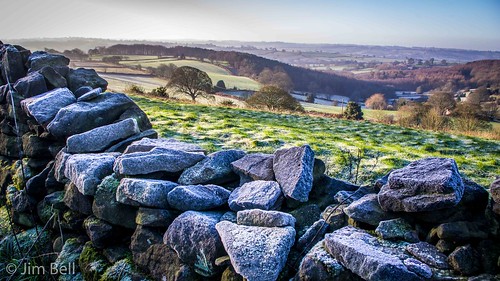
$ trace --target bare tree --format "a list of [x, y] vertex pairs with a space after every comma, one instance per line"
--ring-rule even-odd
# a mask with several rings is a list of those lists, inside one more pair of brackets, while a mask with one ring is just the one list
[[196, 68], [191, 67], [187, 66], [183, 66], [175, 70], [167, 86], [171, 88], [175, 88], [179, 92], [190, 96], [193, 101], [195, 101], [197, 97], [201, 96], [206, 97], [212, 97], [210, 94], [212, 90], [212, 82], [210, 78], [207, 73]]
[[365, 103], [366, 107], [377, 110], [383, 110], [387, 108], [387, 103], [384, 95], [380, 93], [375, 93], [366, 100]]
[[303, 111], [304, 110], [300, 103], [294, 98], [289, 93], [282, 89], [274, 86], [264, 86], [261, 90], [257, 92], [247, 99], [247, 103], [251, 106], [256, 107], [264, 107], [268, 109], [273, 111], [278, 110]]

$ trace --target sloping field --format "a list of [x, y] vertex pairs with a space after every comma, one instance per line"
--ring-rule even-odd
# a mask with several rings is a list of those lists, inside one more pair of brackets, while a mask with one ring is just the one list
[[132, 97], [149, 116], [155, 129], [164, 137], [171, 137], [197, 143], [210, 151], [232, 148], [239, 148], [252, 152], [262, 152], [271, 153], [278, 148], [295, 145], [310, 144], [319, 158], [327, 162], [327, 173], [332, 176], [354, 181], [355, 170], [347, 168], [350, 164], [348, 150], [355, 159], [359, 155], [361, 159], [357, 183], [367, 183], [395, 168], [403, 167], [411, 161], [427, 157], [447, 157], [456, 159], [461, 173], [488, 187], [500, 172], [500, 141], [487, 140], [478, 138], [430, 132], [368, 122], [364, 121], [360, 122], [298, 115], [272, 113], [243, 109], [227, 108], [181, 103], [132, 95]]

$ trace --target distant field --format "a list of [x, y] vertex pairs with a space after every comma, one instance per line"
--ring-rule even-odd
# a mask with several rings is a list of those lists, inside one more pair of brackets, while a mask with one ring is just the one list
[[[304, 108], [306, 111], [310, 111], [324, 113], [337, 114], [341, 114], [342, 112], [342, 107], [340, 106], [334, 106], [317, 104], [307, 103], [301, 103]], [[397, 113], [396, 111], [382, 110], [376, 110], [368, 109], [364, 108], [363, 110], [362, 108], [363, 113], [363, 117], [366, 119], [371, 119], [371, 120], [380, 118], [380, 116], [387, 115], [392, 115], [396, 118]]]
[[360, 148], [362, 157], [359, 182], [369, 183], [394, 168], [402, 167], [411, 161], [427, 157], [448, 157], [456, 159], [461, 173], [488, 187], [500, 172], [500, 141], [487, 140], [473, 137], [458, 136], [373, 123], [363, 121], [359, 122], [336, 119], [264, 112], [245, 109], [226, 108], [174, 102], [132, 95], [132, 97], [148, 115], [155, 129], [164, 137], [173, 137], [182, 140], [198, 143], [211, 152], [223, 149], [240, 148], [250, 152], [262, 152], [271, 153], [278, 148], [295, 145], [310, 144], [317, 156], [326, 162], [329, 175], [349, 180], [349, 173], [345, 168], [346, 163], [342, 149], [351, 150], [355, 155]]
[[128, 66], [135, 66], [140, 65], [143, 67], [157, 67], [162, 64], [174, 64], [179, 67], [184, 66], [190, 66], [206, 72], [212, 80], [213, 84], [220, 80], [224, 81], [227, 88], [231, 88], [235, 87], [239, 89], [250, 90], [257, 90], [260, 88], [260, 84], [254, 80], [246, 77], [232, 75], [228, 70], [213, 64], [196, 60], [178, 60], [174, 58], [161, 58], [159, 59], [155, 56], [145, 57], [147, 56], [141, 56], [138, 58], [129, 55], [128, 60], [121, 61], [120, 64]]

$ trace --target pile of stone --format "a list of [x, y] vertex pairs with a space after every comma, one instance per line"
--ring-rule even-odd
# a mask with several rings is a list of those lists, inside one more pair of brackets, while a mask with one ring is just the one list
[[[1, 68], [14, 83], [15, 94], [10, 93], [2, 76], [2, 123], [11, 128], [15, 117], [8, 101], [14, 98], [17, 119], [24, 139], [40, 141], [36, 151], [44, 150], [43, 158], [25, 153], [25, 173], [19, 172], [18, 153], [4, 154], [3, 191], [15, 223], [25, 230], [17, 235], [23, 251], [27, 251], [34, 236], [39, 235], [40, 249], [58, 254], [48, 258], [60, 268], [75, 263], [77, 271], [59, 276], [60, 280], [257, 280], [465, 280], [497, 280], [500, 263], [499, 206], [500, 185], [498, 179], [490, 188], [492, 201], [486, 189], [461, 176], [454, 160], [442, 158], [422, 159], [391, 173], [370, 186], [358, 186], [325, 176], [325, 165], [307, 145], [280, 149], [273, 154], [248, 154], [240, 150], [226, 150], [208, 154], [199, 146], [171, 139], [159, 138], [142, 111], [125, 95], [102, 91], [107, 87], [97, 75], [72, 75], [76, 70], [65, 71], [68, 61], [62, 56], [36, 52], [32, 54], [20, 47], [3, 45]], [[11, 129], [8, 133], [2, 130], [4, 150], [17, 148], [16, 131]], [[7, 234], [0, 243], [0, 253], [13, 243], [15, 236]], [[54, 85], [42, 72], [58, 73], [61, 84]], [[24, 88], [16, 85], [26, 77], [31, 77]], [[40, 74], [44, 81], [32, 82]]]

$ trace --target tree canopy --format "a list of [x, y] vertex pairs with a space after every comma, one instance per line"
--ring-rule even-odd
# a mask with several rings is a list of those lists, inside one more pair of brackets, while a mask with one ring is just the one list
[[179, 92], [190, 96], [193, 101], [195, 101], [197, 97], [202, 96], [207, 97], [211, 97], [210, 94], [212, 90], [212, 82], [210, 78], [207, 73], [196, 68], [191, 67], [187, 66], [183, 66], [176, 69], [173, 74], [167, 86], [171, 88], [175, 88], [177, 92]]
[[387, 108], [387, 103], [384, 95], [380, 93], [375, 93], [366, 100], [365, 103], [366, 107], [377, 110], [383, 110]]
[[349, 101], [344, 112], [343, 113], [343, 117], [347, 119], [354, 120], [362, 120], [363, 118], [363, 113], [361, 109], [360, 105], [355, 102], [351, 101]]
[[263, 86], [261, 90], [255, 93], [249, 98], [247, 100], [248, 104], [254, 107], [264, 107], [270, 110], [276, 111], [277, 110], [303, 111], [304, 110], [300, 103], [292, 96], [286, 91], [282, 89], [275, 86]]

